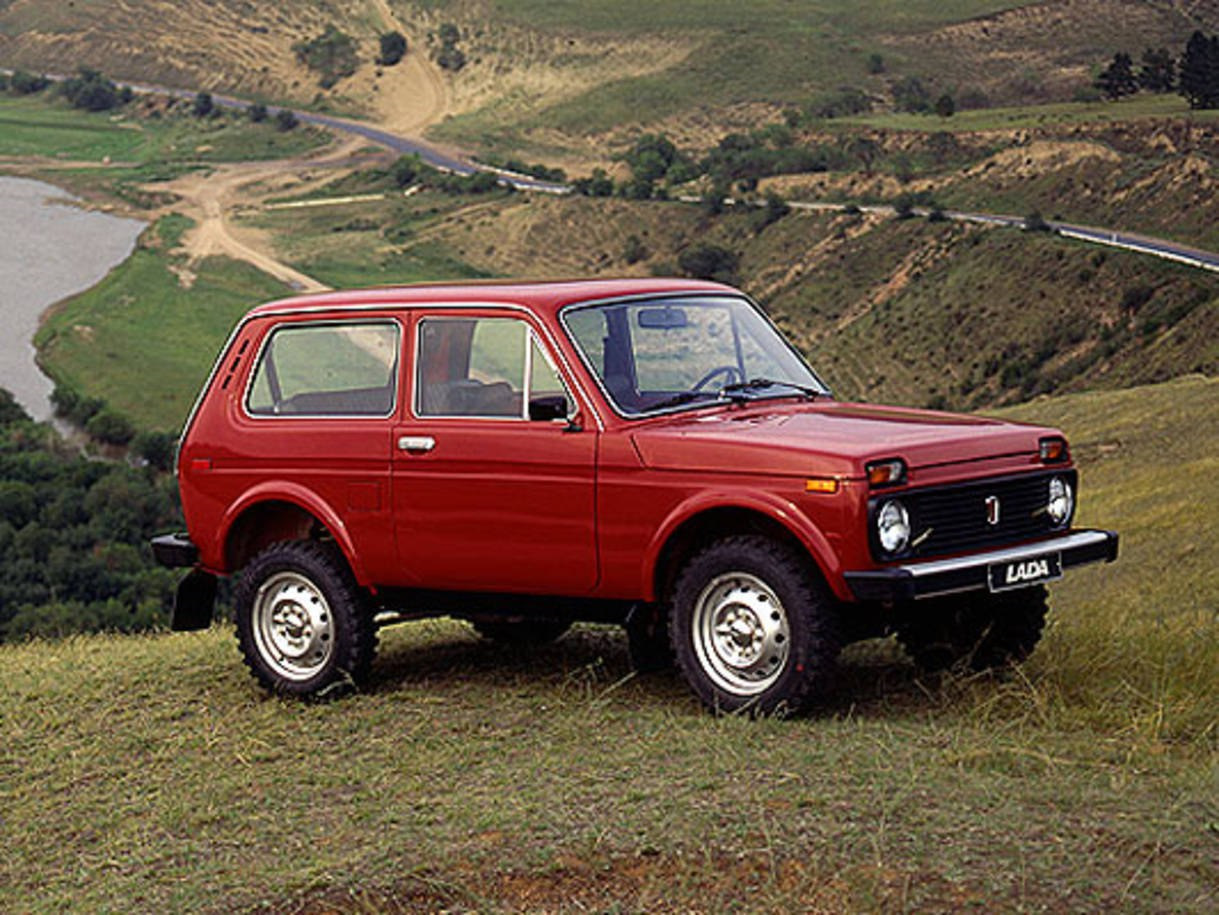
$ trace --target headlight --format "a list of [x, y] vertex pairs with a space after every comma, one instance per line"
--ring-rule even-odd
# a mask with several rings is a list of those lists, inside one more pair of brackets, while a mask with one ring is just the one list
[[1050, 479], [1048, 491], [1047, 513], [1055, 525], [1062, 525], [1070, 518], [1074, 507], [1072, 488], [1063, 478], [1056, 476]]
[[886, 553], [895, 554], [905, 549], [908, 544], [910, 536], [910, 527], [908, 513], [902, 504], [896, 500], [889, 500], [882, 505], [876, 516], [878, 539], [880, 546]]

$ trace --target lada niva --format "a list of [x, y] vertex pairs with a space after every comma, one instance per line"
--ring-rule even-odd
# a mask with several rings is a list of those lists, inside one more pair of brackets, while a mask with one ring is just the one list
[[219, 577], [240, 573], [234, 596], [238, 643], [254, 676], [271, 691], [313, 696], [359, 684], [369, 675], [379, 624], [436, 615], [465, 618], [488, 638], [525, 642], [557, 639], [574, 620], [621, 623], [638, 667], [675, 663], [703, 704], [715, 711], [795, 712], [819, 696], [843, 644], [892, 632], [922, 666], [986, 668], [1025, 658], [1040, 638], [1047, 612], [1046, 584], [1078, 565], [1116, 558], [1116, 533], [1072, 528], [1079, 485], [1067, 442], [1058, 430], [973, 416], [840, 402], [755, 304], [731, 287], [702, 281], [637, 279], [575, 282], [433, 285], [308, 295], [259, 306], [238, 323], [183, 429], [176, 467], [188, 531], [153, 540], [159, 561], [192, 569], [179, 588], [170, 624], [177, 630], [209, 625]]

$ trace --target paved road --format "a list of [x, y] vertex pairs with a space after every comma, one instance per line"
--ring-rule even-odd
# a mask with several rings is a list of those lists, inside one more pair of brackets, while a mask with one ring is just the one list
[[[570, 184], [542, 180], [470, 162], [418, 139], [403, 137], [364, 123], [344, 118], [301, 111], [293, 111], [301, 121], [361, 136], [400, 154], [415, 154], [432, 167], [460, 175], [489, 171], [498, 175], [501, 183], [519, 190], [563, 195], [573, 191]], [[1047, 221], [1045, 225], [1062, 236], [1150, 255], [1219, 273], [1219, 254], [1163, 239], [1106, 228], [1094, 227], [1059, 221]], [[1025, 222], [1024, 217], [961, 211], [944, 211], [945, 217], [954, 220], [1022, 228]], [[134, 83], [118, 82], [140, 93], [159, 94], [185, 99], [194, 99], [196, 92]], [[795, 209], [810, 211], [843, 210], [843, 204], [793, 201], [789, 204]], [[226, 108], [247, 108], [250, 102], [221, 95], [213, 95], [214, 103]], [[893, 207], [881, 205], [859, 206], [862, 211], [893, 214]], [[931, 212], [924, 208], [914, 208], [914, 214], [925, 216]], [[680, 197], [683, 202], [697, 202], [698, 198]], [[52, 79], [62, 79], [51, 74]]]

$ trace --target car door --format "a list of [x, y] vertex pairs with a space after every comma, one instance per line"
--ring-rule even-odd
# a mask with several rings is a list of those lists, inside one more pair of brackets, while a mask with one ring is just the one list
[[598, 435], [593, 425], [574, 421], [578, 408], [538, 330], [519, 311], [440, 309], [415, 313], [413, 389], [409, 412], [395, 430], [395, 449], [392, 463], [395, 540], [405, 585], [426, 588], [578, 595], [593, 590], [598, 578], [595, 513], [595, 469]]

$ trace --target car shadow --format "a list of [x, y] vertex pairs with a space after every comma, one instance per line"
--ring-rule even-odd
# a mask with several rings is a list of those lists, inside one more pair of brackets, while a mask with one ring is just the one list
[[[432, 626], [432, 631], [405, 637], [388, 636], [381, 647], [366, 691], [377, 695], [424, 690], [457, 700], [472, 693], [501, 689], [545, 699], [547, 694], [560, 701], [597, 701], [636, 707], [682, 709], [701, 715], [701, 710], [677, 669], [637, 674], [632, 668], [624, 630], [614, 626], [577, 626], [554, 643], [525, 645], [499, 643], [479, 637], [473, 630], [450, 621], [442, 623], [407, 623], [405, 628]], [[888, 718], [930, 712], [953, 702], [945, 677], [922, 674], [906, 657], [892, 639], [861, 642], [845, 649], [821, 699], [808, 711], [811, 717]]]

